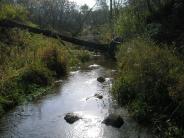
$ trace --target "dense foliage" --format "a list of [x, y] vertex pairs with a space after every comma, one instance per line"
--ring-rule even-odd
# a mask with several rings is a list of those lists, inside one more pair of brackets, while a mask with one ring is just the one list
[[[110, 8], [105, 0], [97, 0], [98, 6], [95, 10], [89, 8], [86, 4], [80, 7], [68, 0], [31, 0], [27, 1], [23, 0], [1, 0], [0, 7], [0, 20], [6, 19], [19, 21], [30, 25], [54, 30], [75, 36], [80, 34], [82, 38], [86, 39], [90, 37], [96, 41], [111, 41], [112, 36], [121, 36], [124, 41], [117, 51], [116, 55], [118, 66], [118, 74], [113, 87], [113, 93], [121, 105], [126, 105], [134, 118], [140, 122], [146, 124], [150, 124], [153, 128], [154, 132], [162, 137], [175, 138], [180, 138], [184, 136], [184, 83], [184, 65], [183, 61], [184, 49], [184, 20], [183, 16], [184, 10], [184, 0], [127, 0], [123, 2], [122, 0], [110, 0]], [[44, 93], [47, 86], [51, 85], [56, 78], [66, 76], [70, 66], [87, 61], [90, 57], [89, 52], [74, 49], [69, 46], [65, 48], [60, 40], [49, 38], [42, 35], [38, 35], [17, 29], [12, 29], [0, 28], [0, 114], [24, 99], [34, 98]]]
[[179, 51], [182, 52], [183, 50], [183, 46], [184, 42], [183, 35], [184, 30], [183, 26], [184, 22], [183, 16], [184, 10], [184, 1], [182, 0], [128, 0], [128, 1], [124, 7], [122, 7], [120, 16], [118, 16], [116, 24], [116, 33], [123, 36], [126, 40], [127, 39], [134, 37], [138, 35], [146, 35], [144, 36], [149, 37], [152, 39], [157, 42], [167, 43], [169, 44], [174, 43]]
[[[117, 58], [118, 58], [119, 74], [113, 88], [113, 91], [119, 102], [123, 105], [128, 105], [129, 109], [132, 114], [139, 122], [147, 124], [149, 122], [153, 124], [155, 129], [157, 128], [161, 128], [160, 132], [161, 131], [165, 132], [164, 129], [169, 128], [171, 124], [177, 127], [170, 130], [174, 132], [166, 132], [169, 134], [166, 136], [173, 136], [177, 135], [177, 137], [182, 136], [177, 134], [183, 126], [184, 122], [183, 115], [184, 117], [184, 96], [184, 86], [182, 82], [183, 77], [184, 73], [184, 65], [183, 61], [179, 60], [172, 52], [167, 49], [162, 49], [152, 42], [143, 40], [139, 38], [139, 39], [132, 40], [129, 42], [127, 42], [120, 47]], [[166, 126], [160, 126], [164, 124]]]
[[84, 62], [89, 59], [89, 52], [78, 50], [72, 50], [68, 44], [69, 48], [65, 48], [59, 40], [54, 39], [50, 38], [40, 35], [32, 34], [26, 31], [22, 31], [18, 29], [12, 29], [8, 30], [0, 29], [1, 34], [0, 37], [0, 82], [0, 105], [1, 106], [0, 114], [11, 106], [15, 105], [19, 103], [23, 100], [25, 100], [25, 97], [32, 98], [37, 97], [42, 94], [46, 92], [45, 88], [52, 84], [55, 79], [66, 76], [70, 66], [74, 66], [81, 62]]
[[4, 5], [0, 5], [0, 20], [8, 19], [11, 20], [25, 21], [28, 20], [28, 16], [27, 18], [28, 12], [26, 10], [26, 9], [19, 5], [14, 6], [10, 4], [5, 4], [7, 5], [2, 4]]
[[[54, 80], [61, 78], [66, 76], [68, 72], [70, 67], [89, 60], [90, 54], [89, 52], [79, 50], [72, 48], [71, 44], [66, 43], [67, 47], [64, 47], [62, 42], [59, 40], [43, 36], [43, 35], [31, 33], [25, 30], [21, 30], [16, 28], [12, 29], [2, 28], [0, 26], [0, 116], [7, 110], [16, 105], [28, 99], [33, 99], [38, 97], [46, 93], [48, 88], [53, 85]], [[5, 5], [0, 7], [1, 12], [0, 13], [0, 20], [6, 19], [17, 20], [31, 24], [27, 17], [28, 12], [22, 7], [18, 5], [17, 6], [9, 5]]]
[[118, 76], [113, 86], [113, 93], [121, 105], [126, 105], [133, 116], [140, 122], [146, 124], [152, 124], [154, 132], [159, 132], [160, 137], [176, 138], [180, 138], [184, 136], [184, 83], [183, 85], [184, 78], [183, 47], [184, 41], [183, 34], [184, 30], [183, 26], [184, 22], [183, 16], [184, 10], [184, 0], [127, 0], [127, 1], [120, 11], [120, 15], [116, 15], [115, 26], [115, 32], [124, 38], [124, 42], [117, 51], [118, 70], [119, 70]]
[[[108, 22], [108, 7], [106, 3], [95, 4], [93, 8], [91, 9], [86, 5], [84, 5], [80, 6], [73, 2], [68, 0], [15, 0], [2, 0], [3, 3], [10, 4], [16, 7], [18, 6], [16, 5], [20, 5], [26, 8], [29, 12], [29, 19], [34, 23], [45, 29], [46, 28], [55, 30], [59, 32], [65, 33], [71, 35], [79, 35], [82, 30], [87, 26], [89, 27], [93, 27], [101, 25], [107, 22]], [[9, 8], [9, 10], [11, 9], [13, 8]]]

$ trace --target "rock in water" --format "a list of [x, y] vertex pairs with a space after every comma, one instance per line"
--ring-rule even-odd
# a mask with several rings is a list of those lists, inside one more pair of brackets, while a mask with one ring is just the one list
[[103, 96], [99, 94], [95, 94], [94, 96], [99, 99], [102, 99], [103, 97]]
[[101, 83], [105, 82], [105, 78], [104, 77], [101, 77], [97, 78], [97, 82], [98, 81]]
[[119, 128], [124, 124], [124, 120], [122, 119], [120, 115], [112, 114], [109, 115], [109, 116], [104, 119], [102, 123], [103, 123], [109, 126], [109, 125], [114, 127]]
[[73, 113], [67, 113], [65, 117], [63, 118], [65, 119], [67, 123], [72, 124], [79, 120], [80, 119], [82, 118], [77, 115]]
[[55, 81], [54, 83], [55, 85], [59, 85], [64, 81], [60, 80], [57, 80], [59, 81]]

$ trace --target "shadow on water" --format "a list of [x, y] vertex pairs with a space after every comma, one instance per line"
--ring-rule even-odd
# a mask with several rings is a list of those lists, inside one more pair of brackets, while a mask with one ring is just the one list
[[[56, 92], [48, 95], [37, 101], [25, 105], [21, 105], [5, 115], [0, 121], [0, 137], [3, 138], [67, 138], [153, 138], [154, 136], [146, 129], [141, 127], [133, 120], [129, 117], [128, 113], [125, 109], [119, 108], [115, 101], [113, 101], [111, 96], [109, 92], [111, 88], [112, 84], [113, 76], [115, 72], [114, 70], [115, 64], [109, 60], [108, 61], [99, 56], [94, 56], [93, 60], [88, 63], [79, 70], [71, 72], [68, 79], [64, 80], [59, 87], [55, 89]], [[106, 116], [110, 113], [114, 113], [115, 112], [121, 114], [125, 121], [125, 124], [119, 129], [107, 126], [101, 123]], [[75, 123], [71, 125], [66, 123], [64, 119], [65, 114], [69, 112], [74, 112], [79, 114], [83, 118]], [[102, 84], [97, 81], [98, 76], [106, 76], [106, 82]], [[103, 94], [103, 99], [101, 100], [94, 97], [95, 93], [99, 93]]]

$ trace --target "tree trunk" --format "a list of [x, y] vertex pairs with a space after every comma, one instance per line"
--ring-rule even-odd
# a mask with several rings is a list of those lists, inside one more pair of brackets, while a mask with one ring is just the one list
[[153, 13], [153, 8], [152, 8], [150, 0], [146, 0], [148, 9], [150, 13]]
[[108, 45], [110, 44], [99, 44], [92, 42], [90, 42], [78, 39], [73, 37], [65, 36], [56, 32], [53, 32], [49, 30], [45, 30], [32, 27], [28, 26], [24, 24], [19, 23], [14, 21], [6, 20], [2, 20], [1, 22], [0, 20], [0, 25], [1, 27], [12, 28], [16, 28], [25, 29], [29, 31], [30, 32], [41, 34], [43, 34], [43, 35], [55, 38], [59, 38], [64, 41], [73, 43], [74, 44], [79, 45], [90, 50], [98, 50], [104, 52], [106, 52], [108, 49]]

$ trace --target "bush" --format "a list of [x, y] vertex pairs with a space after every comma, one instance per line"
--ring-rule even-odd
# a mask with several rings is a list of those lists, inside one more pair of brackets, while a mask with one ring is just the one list
[[7, 102], [6, 98], [5, 100], [1, 95], [0, 97], [0, 114], [4, 113], [6, 108]]
[[29, 66], [22, 69], [21, 68], [21, 72], [19, 76], [19, 81], [20, 81], [22, 85], [26, 86], [35, 84], [36, 85], [42, 86], [46, 86], [50, 84], [51, 78], [51, 72], [50, 74], [49, 70], [42, 66], [34, 65], [29, 65]]
[[143, 33], [145, 29], [146, 23], [145, 19], [149, 14], [147, 12], [143, 13], [142, 11], [137, 11], [136, 7], [132, 6], [127, 6], [123, 8], [122, 7], [121, 12], [116, 22], [115, 26], [115, 30], [118, 35], [123, 36], [124, 39], [129, 39], [133, 37], [134, 37], [139, 34], [143, 34]]
[[0, 82], [1, 85], [0, 90], [0, 95], [8, 96], [13, 95], [17, 93], [22, 94], [26, 94], [31, 93], [31, 89], [29, 89], [32, 85], [34, 86], [41, 87], [49, 85], [51, 82], [51, 73], [48, 69], [43, 66], [39, 65], [29, 65], [16, 71], [11, 74], [7, 74], [7, 76], [3, 79]]
[[80, 50], [82, 51], [78, 51], [77, 56], [78, 59], [83, 63], [89, 61], [90, 57], [90, 52], [83, 50], [84, 51]]
[[4, 19], [13, 20], [24, 21], [28, 21], [28, 14], [27, 10], [23, 7], [19, 5], [6, 4], [2, 4], [1, 6], [0, 4], [0, 20], [6, 20]]
[[16, 70], [17, 73], [8, 74], [11, 76], [5, 76], [7, 77], [1, 80], [0, 81], [0, 116], [8, 110], [20, 103], [21, 103], [26, 100], [28, 96], [34, 93], [50, 84], [51, 80], [51, 73], [44, 67], [33, 65], [31, 65], [24, 68], [17, 71]]
[[[61, 74], [59, 68], [63, 71], [63, 69], [66, 70], [65, 66], [66, 60], [62, 59], [65, 55], [68, 52], [62, 48], [58, 40], [30, 33], [26, 31], [23, 31], [19, 29], [8, 29], [4, 31], [0, 29], [1, 33], [0, 47], [1, 51], [0, 58], [1, 63], [0, 64], [0, 116], [8, 109], [14, 105], [22, 102], [27, 99], [33, 95], [39, 96], [42, 92], [45, 93], [45, 88], [51, 84], [51, 81], [55, 79], [53, 75], [54, 71], [49, 69], [46, 65], [40, 58], [39, 51], [44, 51], [52, 46], [57, 48], [58, 53], [57, 58], [55, 58], [53, 62], [62, 65], [56, 69], [58, 69], [57, 73]], [[64, 52], [61, 54], [61, 50]], [[53, 57], [53, 54], [50, 56]]]
[[41, 59], [43, 62], [47, 67], [49, 69], [52, 71], [54, 71], [56, 76], [59, 77], [65, 76], [67, 73], [67, 63], [64, 56], [63, 57], [62, 51], [61, 51], [56, 47], [48, 47], [44, 49], [41, 50], [43, 50], [41, 54]]
[[184, 80], [183, 73], [184, 75], [184, 63], [175, 56], [167, 49], [162, 49], [158, 47], [155, 43], [138, 38], [128, 42], [127, 42], [121, 46], [117, 55], [119, 70], [119, 76], [114, 84], [113, 89], [114, 96], [115, 95], [120, 103], [124, 105], [128, 105], [130, 110], [134, 116], [138, 120], [145, 120], [149, 121], [153, 123], [157, 122], [165, 122], [169, 120], [177, 123], [178, 126], [182, 126], [184, 124], [184, 120], [182, 117], [184, 114], [183, 106], [184, 94], [184, 83], [182, 83]]
[[28, 31], [17, 29], [4, 29], [0, 28], [0, 73], [0, 115], [12, 106], [20, 103], [28, 99], [34, 99], [46, 93], [47, 89], [50, 85], [54, 79], [59, 79], [55, 77], [61, 77], [66, 75], [68, 71], [68, 64], [74, 66], [81, 62], [88, 60], [89, 56], [89, 52], [80, 50], [75, 50], [71, 49], [67, 43], [67, 48], [62, 46], [61, 42], [56, 39], [47, 37], [39, 34], [29, 33]]

